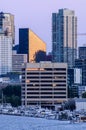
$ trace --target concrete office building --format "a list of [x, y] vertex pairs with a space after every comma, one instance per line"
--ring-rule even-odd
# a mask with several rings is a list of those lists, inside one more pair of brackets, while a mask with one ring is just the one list
[[12, 56], [12, 72], [16, 72], [21, 73], [22, 67], [23, 64], [26, 63], [27, 63], [27, 55], [25, 54], [17, 54], [17, 52], [15, 51], [13, 51]]
[[21, 97], [22, 105], [28, 106], [29, 105], [38, 105], [36, 104], [43, 106], [51, 106], [62, 102], [67, 100], [67, 64], [65, 63], [59, 63], [45, 62], [42, 62], [38, 63], [30, 63], [24, 64], [23, 68], [22, 69], [22, 80]]
[[[39, 52], [40, 54], [44, 53], [42, 54], [46, 53], [46, 46], [45, 42], [44, 42], [32, 31], [28, 28], [23, 28], [19, 29], [19, 48], [18, 53], [21, 54], [27, 54], [27, 58], [28, 62], [36, 62], [36, 56]], [[38, 60], [40, 61], [41, 60], [40, 56]], [[44, 60], [42, 59], [46, 60], [44, 58], [46, 57], [44, 56], [45, 57], [41, 59]]]
[[12, 44], [16, 43], [15, 42], [15, 32], [14, 19], [14, 15], [10, 14], [11, 13], [6, 13], [0, 12], [0, 33], [3, 33], [7, 36], [11, 36], [12, 38]]
[[77, 57], [77, 17], [75, 16], [75, 12], [71, 10], [67, 9], [60, 9], [58, 13], [53, 13], [52, 16], [52, 61], [55, 62], [64, 62], [68, 63], [68, 67], [71, 68], [74, 66], [74, 61]]
[[12, 37], [10, 36], [5, 36], [4, 34], [0, 34], [0, 75], [5, 74], [8, 72], [11, 72], [12, 70]]

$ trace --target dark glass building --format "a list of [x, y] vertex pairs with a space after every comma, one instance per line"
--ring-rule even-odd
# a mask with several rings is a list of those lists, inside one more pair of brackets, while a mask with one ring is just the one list
[[[19, 48], [18, 53], [21, 54], [27, 54], [27, 61], [30, 62], [36, 62], [36, 60], [39, 61], [43, 60], [43, 58], [45, 62], [46, 49], [46, 45], [45, 42], [44, 42], [32, 31], [28, 28], [22, 28], [20, 29], [19, 30]], [[44, 55], [44, 59], [43, 57]]]
[[86, 85], [86, 59], [76, 59], [75, 62], [75, 67], [77, 68], [81, 68], [82, 70], [82, 85]]
[[73, 69], [68, 69], [68, 97], [71, 98], [78, 97], [78, 86], [82, 85], [82, 69], [78, 68], [71, 68]]
[[86, 46], [82, 46], [84, 47], [79, 47], [79, 59], [86, 59]]

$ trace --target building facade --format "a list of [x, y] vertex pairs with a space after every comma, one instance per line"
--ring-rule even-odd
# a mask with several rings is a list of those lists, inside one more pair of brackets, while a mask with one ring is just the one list
[[73, 84], [83, 85], [82, 84], [82, 69], [78, 68], [71, 68], [73, 69], [68, 69], [68, 78], [70, 88]]
[[7, 36], [11, 36], [12, 38], [12, 44], [16, 43], [15, 42], [15, 32], [14, 19], [14, 15], [10, 14], [11, 13], [6, 13], [0, 12], [0, 33], [3, 33]]
[[81, 46], [83, 47], [79, 47], [79, 59], [86, 59], [86, 46]]
[[66, 100], [67, 100], [67, 64], [65, 63], [57, 63], [45, 62], [41, 62], [39, 63], [30, 63], [24, 64], [23, 68], [22, 69], [22, 80], [21, 97], [22, 105], [28, 106], [29, 105], [42, 105], [40, 106], [52, 105], [56, 104], [61, 103]]
[[12, 56], [12, 72], [16, 72], [21, 73], [22, 67], [23, 64], [26, 63], [27, 63], [27, 55], [25, 54], [17, 54], [16, 51], [13, 51]]
[[82, 85], [84, 85], [85, 87], [86, 83], [86, 59], [76, 59], [75, 62], [75, 67], [77, 68], [81, 68], [82, 70]]
[[[45, 58], [44, 52], [45, 54], [46, 52], [46, 46], [45, 42], [42, 41], [34, 32], [27, 28], [22, 28], [20, 29], [19, 30], [19, 48], [18, 53], [21, 54], [27, 54], [27, 58], [28, 62], [36, 62], [36, 57], [37, 59], [36, 55], [39, 53], [44, 55]], [[41, 60], [40, 58], [39, 60]]]
[[71, 98], [78, 97], [79, 95], [78, 90], [78, 86], [81, 86], [82, 84], [82, 69], [78, 68], [71, 68], [73, 69], [68, 69], [68, 97]]
[[77, 55], [77, 17], [75, 16], [75, 12], [71, 10], [67, 9], [60, 9], [58, 13], [53, 13], [52, 16], [52, 61], [55, 62], [64, 62], [68, 63], [68, 67], [71, 68], [74, 66], [74, 60], [76, 59]]
[[8, 72], [11, 72], [12, 70], [12, 37], [10, 36], [5, 36], [4, 34], [0, 34], [0, 75], [5, 74]]
[[79, 98], [82, 98], [82, 94], [86, 92], [86, 86], [81, 86], [83, 85], [79, 86], [78, 85], [78, 90]]
[[86, 111], [86, 98], [81, 99], [79, 98], [75, 98], [77, 99], [73, 99], [75, 100], [76, 110], [77, 111]]

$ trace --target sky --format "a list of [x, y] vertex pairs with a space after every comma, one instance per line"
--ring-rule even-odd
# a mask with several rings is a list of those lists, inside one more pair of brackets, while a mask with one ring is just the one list
[[[20, 43], [19, 42], [18, 37], [18, 29], [21, 28], [29, 28], [33, 30], [33, 32], [35, 32], [47, 45], [47, 51], [50, 52], [52, 47], [51, 37], [52, 35], [51, 30], [52, 30], [51, 26], [52, 22], [51, 24], [52, 13], [54, 12], [58, 12], [59, 9], [66, 8], [73, 10], [74, 10], [76, 15], [78, 19], [78, 33], [86, 33], [86, 0], [0, 0], [0, 11], [2, 11], [6, 13], [10, 13], [14, 15], [15, 17], [15, 30], [16, 36], [15, 34], [16, 44]], [[78, 46], [82, 45], [86, 43], [86, 36], [78, 36]]]

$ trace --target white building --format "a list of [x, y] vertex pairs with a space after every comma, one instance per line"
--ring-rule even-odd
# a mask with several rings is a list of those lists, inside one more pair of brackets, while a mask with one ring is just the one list
[[12, 37], [10, 36], [5, 36], [4, 34], [0, 34], [0, 75], [5, 74], [8, 72], [11, 72], [12, 70]]
[[85, 110], [86, 112], [86, 99], [75, 99], [76, 108], [76, 112], [77, 111]]
[[82, 84], [82, 69], [78, 68], [74, 68], [74, 84]]
[[0, 83], [10, 83], [10, 78], [8, 77], [1, 77], [0, 79]]

